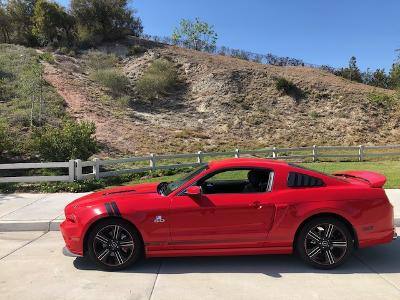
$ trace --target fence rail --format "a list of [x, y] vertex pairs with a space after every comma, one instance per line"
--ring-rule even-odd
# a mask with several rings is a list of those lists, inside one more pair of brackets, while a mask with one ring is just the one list
[[[91, 161], [83, 161], [79, 159], [65, 162], [27, 163], [0, 164], [0, 171], [22, 170], [35, 169], [67, 169], [69, 173], [65, 175], [37, 176], [6, 176], [0, 177], [0, 183], [66, 181], [73, 182], [88, 179], [98, 179], [113, 176], [151, 171], [193, 167], [206, 162], [206, 158], [217, 157], [224, 157], [263, 156], [271, 159], [294, 160], [298, 160], [302, 161], [309, 160], [313, 162], [322, 161], [326, 158], [331, 159], [339, 159], [348, 158], [363, 161], [369, 158], [389, 157], [400, 156], [400, 145], [368, 146], [363, 145], [357, 146], [315, 146], [309, 147], [279, 148], [275, 147], [255, 150], [242, 150], [238, 149], [230, 152], [203, 152], [179, 154], [167, 154], [159, 155], [153, 154], [146, 156], [104, 160], [96, 158]], [[170, 164], [162, 164], [161, 161], [178, 159], [193, 159], [193, 161], [184, 161], [179, 163], [175, 162]], [[122, 165], [121, 169], [111, 170], [108, 167]], [[126, 167], [127, 164], [132, 164], [143, 163], [132, 167]]]

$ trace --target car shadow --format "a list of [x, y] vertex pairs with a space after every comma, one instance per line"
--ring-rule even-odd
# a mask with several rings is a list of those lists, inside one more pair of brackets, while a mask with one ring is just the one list
[[[343, 265], [338, 268], [331, 270], [319, 270], [311, 267], [305, 264], [295, 255], [272, 255], [250, 256], [231, 256], [209, 257], [158, 258], [144, 259], [127, 269], [117, 272], [128, 273], [180, 274], [193, 273], [256, 273], [265, 275], [276, 278], [281, 278], [284, 273], [311, 273], [334, 274], [354, 274], [377, 273], [400, 273], [400, 239], [388, 244], [355, 251], [348, 261]], [[87, 259], [83, 258], [76, 258], [73, 265], [80, 270], [97, 270], [96, 266]]]

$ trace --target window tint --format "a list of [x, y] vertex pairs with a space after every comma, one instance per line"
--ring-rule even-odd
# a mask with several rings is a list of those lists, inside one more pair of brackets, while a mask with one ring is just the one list
[[319, 187], [324, 185], [323, 181], [319, 178], [295, 172], [290, 172], [288, 176], [287, 186], [290, 187]]
[[248, 169], [227, 169], [214, 174], [209, 177], [201, 179], [197, 184], [201, 186], [204, 194], [212, 194], [235, 193], [259, 193], [269, 191], [272, 183], [273, 175], [272, 177], [273, 172], [266, 169], [250, 168]]

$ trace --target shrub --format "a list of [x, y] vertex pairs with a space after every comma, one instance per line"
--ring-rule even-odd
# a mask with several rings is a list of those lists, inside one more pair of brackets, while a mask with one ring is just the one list
[[39, 59], [40, 59], [47, 62], [51, 64], [53, 64], [55, 61], [53, 54], [49, 52], [44, 52], [39, 55]]
[[0, 122], [0, 157], [2, 157], [3, 152], [5, 152], [11, 150], [13, 144], [9, 134], [9, 127], [4, 122]]
[[129, 48], [129, 50], [128, 55], [131, 56], [135, 56], [140, 55], [146, 52], [147, 50], [146, 48], [140, 45], [135, 45]]
[[280, 77], [276, 79], [276, 81], [275, 86], [278, 91], [283, 92], [283, 93], [292, 97], [297, 101], [305, 96], [305, 93], [292, 82], [282, 77]]
[[143, 75], [137, 82], [137, 87], [138, 91], [143, 98], [147, 100], [150, 100], [166, 94], [170, 91], [177, 85], [178, 77], [176, 69], [172, 63], [164, 59], [157, 59], [150, 65]]
[[378, 105], [384, 107], [391, 107], [397, 100], [398, 102], [398, 96], [396, 95], [389, 95], [385, 93], [379, 92], [374, 92], [369, 94], [368, 98], [370, 102]]
[[55, 127], [46, 126], [40, 129], [35, 133], [32, 146], [36, 152], [40, 155], [41, 159], [48, 161], [65, 161], [71, 159], [78, 159], [87, 160], [92, 155], [98, 151], [98, 146], [94, 136], [95, 132], [95, 124], [88, 122], [75, 123], [71, 121], [65, 121], [59, 128]]
[[116, 55], [112, 54], [107, 54], [99, 51], [95, 51], [91, 50], [85, 55], [85, 62], [88, 68], [92, 70], [98, 70], [107, 68], [111, 68], [115, 67], [118, 62], [118, 59]]
[[91, 72], [90, 77], [93, 80], [110, 89], [112, 93], [117, 94], [122, 94], [126, 92], [129, 85], [129, 79], [123, 74], [119, 71], [115, 69], [103, 69], [101, 70], [95, 70]]

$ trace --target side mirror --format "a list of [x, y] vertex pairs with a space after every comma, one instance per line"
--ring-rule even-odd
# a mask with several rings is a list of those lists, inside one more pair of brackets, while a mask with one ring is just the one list
[[202, 190], [200, 186], [191, 186], [186, 189], [185, 195], [190, 196], [197, 197], [201, 196], [202, 192]]

